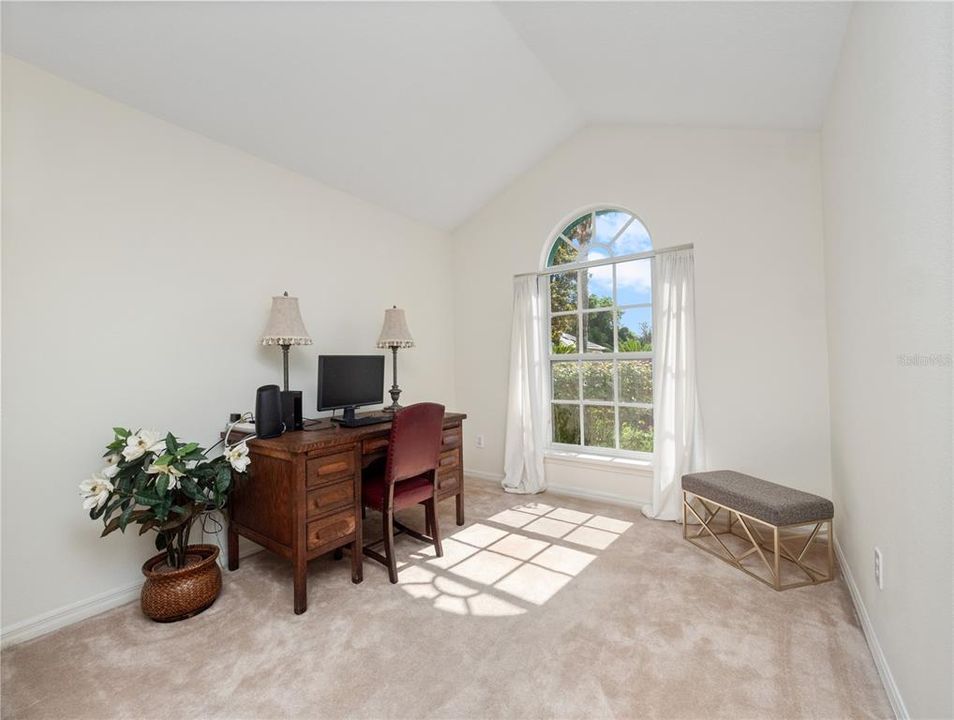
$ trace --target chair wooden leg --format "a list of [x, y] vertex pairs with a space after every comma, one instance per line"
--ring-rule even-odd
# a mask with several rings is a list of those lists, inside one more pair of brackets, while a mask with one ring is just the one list
[[443, 556], [437, 510], [437, 503], [436, 498], [432, 497], [425, 503], [427, 523], [429, 527], [429, 531], [433, 540], [437, 558]]
[[383, 515], [383, 535], [385, 551], [385, 556], [387, 561], [389, 578], [390, 582], [395, 585], [398, 581], [394, 549], [393, 524], [393, 510], [388, 509]]

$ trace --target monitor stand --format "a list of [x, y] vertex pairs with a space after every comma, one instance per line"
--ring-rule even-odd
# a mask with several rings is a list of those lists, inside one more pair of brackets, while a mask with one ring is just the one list
[[358, 417], [355, 415], [356, 406], [350, 406], [343, 409], [343, 414], [341, 418], [331, 418], [333, 423], [337, 423], [345, 427], [355, 427], [390, 422], [393, 418], [389, 415], [381, 415], [375, 414]]

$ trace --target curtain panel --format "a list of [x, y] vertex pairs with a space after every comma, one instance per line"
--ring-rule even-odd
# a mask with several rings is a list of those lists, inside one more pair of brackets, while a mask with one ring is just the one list
[[650, 518], [681, 522], [681, 479], [683, 475], [703, 468], [704, 456], [702, 421], [698, 397], [695, 346], [694, 290], [694, 258], [692, 249], [658, 254], [653, 259], [653, 294], [654, 402], [654, 478], [652, 503], [643, 508], [643, 513]]
[[505, 449], [505, 476], [501, 486], [508, 492], [528, 494], [541, 492], [546, 489], [544, 466], [544, 451], [546, 440], [546, 425], [547, 384], [549, 376], [546, 325], [547, 311], [546, 276], [529, 275], [514, 278], [514, 292], [509, 387]]

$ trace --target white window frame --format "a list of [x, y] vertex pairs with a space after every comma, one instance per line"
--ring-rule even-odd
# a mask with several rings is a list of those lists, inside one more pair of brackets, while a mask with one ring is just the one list
[[[619, 402], [619, 360], [654, 360], [653, 351], [629, 352], [618, 352], [619, 312], [639, 308], [652, 308], [652, 302], [621, 305], [617, 305], [617, 265], [630, 261], [653, 258], [654, 251], [617, 256], [591, 261], [545, 266], [553, 245], [563, 237], [562, 232], [550, 241], [545, 250], [544, 273], [547, 287], [546, 298], [547, 309], [545, 334], [548, 345], [546, 370], [547, 396], [547, 448], [557, 452], [651, 460], [653, 452], [627, 450], [619, 447], [619, 407], [632, 407], [652, 410], [653, 403]], [[582, 318], [584, 314], [610, 310], [613, 320], [613, 348], [607, 353], [553, 353], [551, 336], [552, 318], [576, 315], [577, 321], [577, 350], [584, 344]], [[612, 266], [613, 306], [589, 309], [580, 293], [580, 273], [595, 267]], [[584, 400], [582, 362], [612, 361], [614, 397], [613, 401]], [[613, 407], [614, 411], [614, 448], [585, 445], [585, 406]], [[553, 442], [553, 405], [579, 405], [580, 445]], [[578, 366], [578, 400], [557, 400], [553, 399], [552, 364], [561, 361], [575, 361]], [[575, 311], [552, 312], [550, 275], [577, 273], [577, 307]], [[614, 237], [610, 244], [623, 234], [632, 222], [639, 220], [631, 212], [622, 210], [633, 217]], [[655, 381], [655, 362], [651, 364], [653, 388]], [[573, 222], [588, 213], [582, 212], [568, 222]], [[595, 209], [590, 212], [593, 216], [595, 232]]]

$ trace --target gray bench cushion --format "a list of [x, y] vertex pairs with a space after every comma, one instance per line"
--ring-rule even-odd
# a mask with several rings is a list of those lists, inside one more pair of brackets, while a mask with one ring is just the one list
[[824, 498], [733, 471], [721, 470], [687, 474], [682, 477], [682, 489], [773, 525], [786, 525], [831, 519], [834, 513], [833, 502]]

